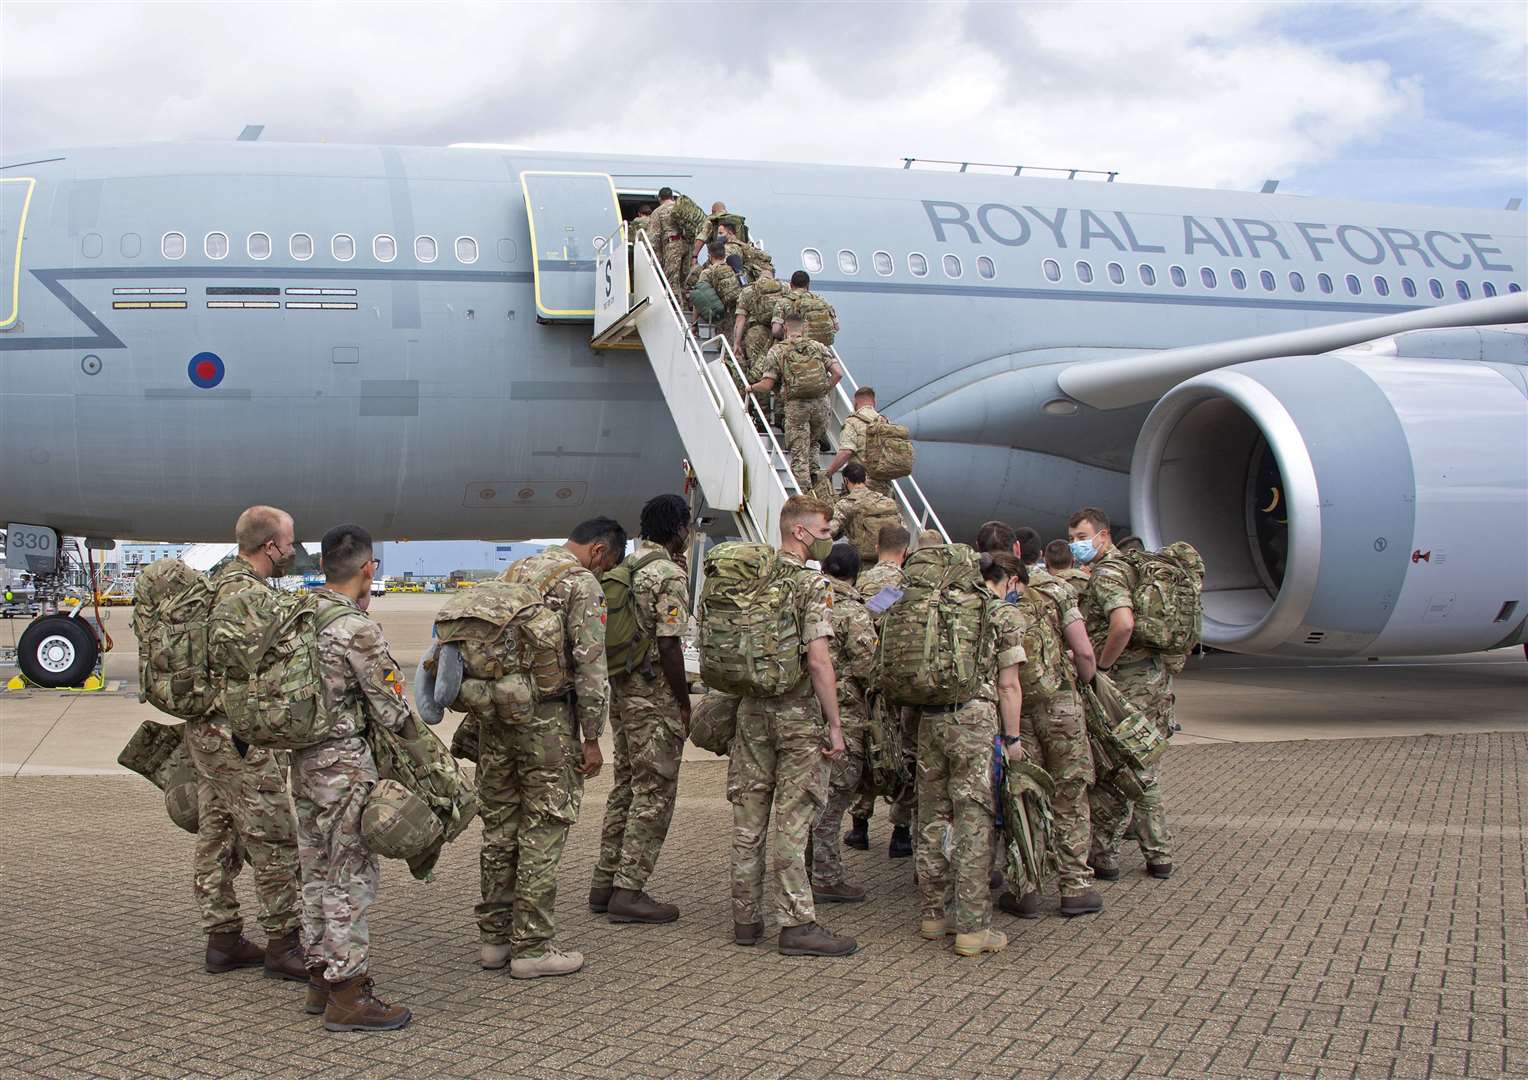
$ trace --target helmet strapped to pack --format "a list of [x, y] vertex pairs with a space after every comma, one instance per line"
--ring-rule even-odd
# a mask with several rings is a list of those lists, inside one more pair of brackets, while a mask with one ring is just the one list
[[369, 850], [383, 857], [406, 860], [416, 858], [444, 840], [444, 830], [439, 820], [424, 799], [394, 779], [384, 779], [377, 782], [372, 789], [362, 812], [360, 824], [362, 839]]

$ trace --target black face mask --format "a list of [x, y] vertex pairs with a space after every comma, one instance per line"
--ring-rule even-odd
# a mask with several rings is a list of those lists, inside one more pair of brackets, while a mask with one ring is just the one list
[[293, 548], [278, 559], [272, 559], [272, 577], [278, 577], [288, 576], [296, 564], [298, 556], [298, 549], [294, 541]]

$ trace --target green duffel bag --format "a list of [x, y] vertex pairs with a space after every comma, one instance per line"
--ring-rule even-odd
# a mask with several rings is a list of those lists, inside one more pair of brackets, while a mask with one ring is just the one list
[[361, 818], [361, 834], [367, 848], [382, 857], [405, 860], [416, 859], [444, 841], [444, 829], [439, 818], [425, 801], [395, 780], [385, 779], [377, 782], [370, 793]]
[[692, 710], [688, 739], [697, 746], [720, 756], [728, 756], [736, 733], [737, 716], [742, 698], [735, 695], [714, 691], [707, 694]]

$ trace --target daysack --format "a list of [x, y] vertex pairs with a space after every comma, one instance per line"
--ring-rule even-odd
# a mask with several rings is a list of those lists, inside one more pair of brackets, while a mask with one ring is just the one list
[[787, 400], [805, 400], [821, 398], [828, 393], [832, 385], [827, 363], [820, 353], [806, 342], [810, 339], [801, 339], [792, 343], [786, 343], [781, 369], [784, 382], [784, 395]]
[[208, 634], [210, 669], [222, 683], [222, 709], [235, 736], [250, 745], [279, 749], [301, 749], [328, 740], [333, 722], [325, 702], [317, 639], [323, 629], [355, 609], [337, 603], [319, 613], [317, 598], [265, 588], [244, 590], [218, 603], [213, 610]]
[[368, 724], [363, 734], [374, 757], [380, 780], [394, 780], [425, 803], [440, 823], [442, 840], [407, 859], [412, 876], [420, 880], [430, 881], [443, 845], [461, 834], [478, 812], [477, 790], [445, 745], [429, 728], [417, 724], [411, 716], [400, 733], [378, 724]]
[[698, 237], [708, 221], [708, 215], [687, 195], [678, 192], [667, 222], [668, 229], [692, 242]]
[[638, 557], [629, 557], [602, 576], [601, 582], [605, 593], [607, 610], [605, 630], [607, 671], [611, 678], [638, 670], [646, 661], [653, 646], [653, 637], [642, 630], [633, 593], [636, 575], [643, 567], [666, 556], [663, 551], [649, 551]]
[[1133, 572], [1131, 597], [1135, 623], [1132, 642], [1163, 653], [1179, 654], [1188, 653], [1199, 639], [1202, 620], [1199, 580], [1182, 560], [1165, 552], [1130, 552], [1120, 553]]
[[1017, 604], [1024, 617], [1023, 645], [1028, 661], [1019, 667], [1022, 694], [1025, 701], [1044, 701], [1052, 699], [1066, 682], [1066, 650], [1054, 601], [1032, 586], [1026, 586]]
[[174, 557], [156, 560], [140, 572], [135, 583], [132, 625], [138, 644], [140, 684], [139, 699], [176, 718], [196, 721], [216, 707], [217, 689], [208, 669], [208, 625], [216, 592], [208, 578]]
[[877, 557], [879, 532], [884, 525], [901, 525], [903, 518], [895, 500], [880, 493], [867, 490], [860, 498], [851, 518], [849, 532], [851, 541], [857, 549], [862, 559], [873, 560]]
[[898, 707], [886, 701], [882, 694], [873, 691], [868, 697], [867, 722], [865, 734], [865, 757], [869, 788], [872, 794], [896, 802], [914, 781], [913, 755], [916, 748], [904, 746], [904, 731]]
[[713, 286], [707, 278], [701, 277], [689, 292], [689, 300], [694, 311], [707, 322], [714, 324], [718, 322], [724, 317], [726, 309], [724, 303]]
[[752, 698], [775, 697], [794, 687], [802, 676], [800, 629], [790, 583], [796, 572], [808, 572], [784, 561], [770, 545], [737, 541], [719, 544], [705, 556], [705, 578], [700, 601], [699, 647], [702, 681], [711, 689]]
[[907, 427], [895, 424], [883, 416], [878, 415], [866, 425], [864, 450], [860, 459], [870, 478], [882, 481], [891, 481], [912, 475], [914, 451]]
[[964, 544], [948, 544], [917, 550], [904, 563], [903, 596], [885, 613], [877, 659], [877, 685], [889, 700], [897, 703], [935, 706], [960, 704], [975, 697], [992, 662], [989, 638], [990, 604], [998, 602], [984, 589], [976, 551]]
[[826, 346], [832, 346], [835, 336], [833, 314], [827, 302], [814, 294], [807, 292], [798, 293], [786, 292], [782, 297], [786, 310], [800, 315], [805, 324], [805, 336]]
[[759, 327], [767, 329], [771, 326], [774, 304], [784, 289], [783, 284], [773, 276], [766, 278], [755, 276], [752, 287], [760, 298], [752, 310], [763, 312], [763, 318], [754, 318], [751, 314], [747, 324], [748, 328]]
[[559, 565], [544, 587], [524, 581], [488, 581], [450, 597], [437, 615], [433, 629], [440, 643], [459, 645], [465, 675], [453, 708], [471, 713], [481, 721], [496, 719], [511, 723], [528, 717], [537, 703], [566, 692], [571, 682], [562, 619], [545, 601], [546, 590], [562, 576], [578, 567]]

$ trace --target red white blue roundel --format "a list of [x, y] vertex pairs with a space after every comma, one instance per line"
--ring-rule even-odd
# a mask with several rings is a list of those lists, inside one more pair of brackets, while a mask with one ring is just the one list
[[196, 354], [188, 363], [188, 375], [191, 382], [199, 388], [210, 389], [219, 385], [225, 374], [225, 365], [221, 358], [215, 353], [208, 351]]

